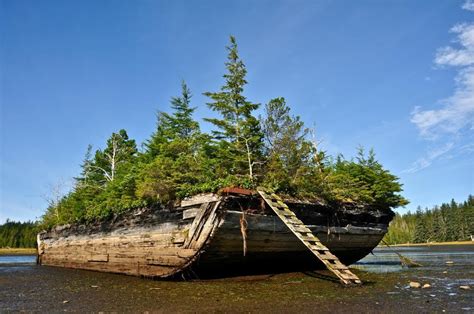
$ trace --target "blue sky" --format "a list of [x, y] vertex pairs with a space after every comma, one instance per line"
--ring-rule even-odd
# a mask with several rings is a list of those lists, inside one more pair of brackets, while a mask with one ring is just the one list
[[343, 153], [347, 158], [353, 155], [357, 146], [373, 147], [380, 161], [402, 179], [404, 194], [411, 202], [402, 212], [455, 199], [462, 202], [474, 188], [474, 1], [387, 0], [383, 1], [137, 1], [28, 1], [0, 0], [0, 137], [0, 223], [6, 219], [26, 220], [40, 217], [46, 205], [45, 197], [58, 182], [66, 186], [77, 173], [88, 143], [100, 148], [112, 132], [124, 128], [140, 143], [154, 131], [156, 110], [168, 110], [170, 97], [178, 94], [181, 80], [186, 80], [194, 95], [193, 104], [198, 107], [196, 118], [201, 119], [210, 115], [201, 92], [217, 90], [221, 86], [226, 54], [224, 47], [230, 34], [236, 35], [241, 56], [247, 65], [249, 82], [245, 94], [251, 101], [265, 103], [272, 98], [284, 96], [294, 113], [301, 116], [308, 126], [314, 127], [323, 147], [332, 154]]

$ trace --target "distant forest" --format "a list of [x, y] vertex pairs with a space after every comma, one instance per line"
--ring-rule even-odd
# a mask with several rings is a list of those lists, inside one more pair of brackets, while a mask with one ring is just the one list
[[389, 231], [385, 237], [385, 241], [390, 244], [440, 242], [469, 240], [471, 235], [474, 235], [474, 195], [469, 195], [466, 201], [458, 203], [453, 200], [449, 203], [445, 203], [440, 206], [436, 206], [430, 209], [423, 210], [419, 207], [415, 213], [408, 212], [402, 215], [396, 214], [389, 227]]
[[13, 248], [29, 248], [36, 247], [36, 235], [38, 231], [37, 224], [33, 222], [19, 222], [11, 221], [7, 219], [6, 223], [0, 225], [0, 248], [4, 248], [8, 247]]

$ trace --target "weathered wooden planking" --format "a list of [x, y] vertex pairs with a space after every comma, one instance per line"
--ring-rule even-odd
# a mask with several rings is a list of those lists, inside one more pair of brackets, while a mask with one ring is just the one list
[[141, 227], [123, 232], [112, 231], [108, 233], [101, 233], [90, 235], [75, 235], [61, 236], [56, 231], [39, 237], [38, 246], [42, 250], [39, 259], [41, 264], [45, 265], [77, 268], [149, 276], [166, 277], [184, 269], [194, 261], [202, 248], [208, 241], [219, 224], [219, 218], [217, 211], [221, 202], [212, 202], [201, 205], [202, 209], [190, 224], [165, 223], [147, 228]]
[[191, 218], [195, 218], [197, 216], [201, 209], [200, 207], [194, 208], [194, 207], [189, 209], [183, 210], [183, 220], [189, 219]]
[[[183, 248], [182, 246], [188, 234], [188, 228], [169, 228], [171, 224], [165, 223], [162, 229], [160, 225], [150, 228], [136, 228], [135, 233], [128, 231], [126, 235], [120, 234], [116, 232], [97, 234], [90, 236], [81, 235], [79, 236], [73, 235], [66, 237], [61, 237], [56, 234], [47, 235], [39, 239], [38, 247], [41, 248], [39, 261], [44, 265], [67, 267], [150, 276], [165, 276], [185, 264], [190, 258], [196, 254], [198, 250]], [[171, 230], [171, 232], [164, 232], [164, 230]]]
[[219, 201], [217, 202], [205, 203], [201, 205], [201, 210], [195, 218], [189, 230], [188, 237], [184, 244], [184, 247], [189, 248], [201, 248], [208, 239], [212, 233], [218, 225], [217, 220], [217, 210], [219, 207], [221, 202]]
[[201, 194], [188, 198], [185, 199], [181, 201], [181, 207], [186, 207], [198, 205], [207, 203], [216, 202], [221, 198], [218, 195], [210, 193], [206, 194]]

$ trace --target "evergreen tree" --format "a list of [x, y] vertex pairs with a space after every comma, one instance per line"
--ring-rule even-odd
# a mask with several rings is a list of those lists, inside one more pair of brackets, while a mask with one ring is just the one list
[[196, 109], [190, 106], [191, 92], [183, 81], [180, 97], [172, 97], [171, 102], [172, 113], [160, 112], [157, 123], [157, 129], [147, 144], [147, 149], [145, 153], [148, 157], [141, 170], [140, 179], [136, 192], [138, 196], [149, 201], [167, 203], [191, 194], [199, 184], [205, 181], [203, 172], [206, 162], [204, 147], [207, 145], [208, 137], [200, 133], [199, 124], [191, 117]]
[[244, 176], [248, 178], [247, 184], [252, 185], [255, 179], [256, 174], [255, 167], [260, 161], [262, 154], [262, 141], [263, 135], [260, 128], [258, 119], [253, 116], [253, 112], [260, 106], [247, 100], [243, 93], [244, 87], [247, 83], [245, 78], [247, 71], [245, 66], [238, 54], [236, 39], [232, 35], [230, 38], [230, 44], [227, 48], [228, 52], [228, 59], [225, 64], [228, 72], [224, 75], [225, 83], [218, 92], [207, 92], [203, 94], [212, 100], [207, 104], [210, 109], [219, 113], [221, 118], [207, 118], [205, 120], [215, 125], [218, 128], [212, 132], [214, 137], [218, 142], [216, 146], [216, 155], [220, 162], [220, 166], [217, 170], [220, 175], [225, 176], [230, 175], [242, 179]]
[[17, 222], [7, 219], [5, 223], [0, 225], [0, 248], [6, 248], [4, 247], [15, 248], [31, 248], [36, 247], [36, 235], [38, 231], [37, 224], [29, 221], [27, 222]]
[[199, 133], [199, 126], [198, 122], [194, 120], [192, 116], [196, 108], [190, 106], [192, 94], [184, 80], [181, 85], [181, 97], [172, 97], [171, 102], [171, 108], [174, 112], [171, 114], [164, 112], [159, 112], [157, 120], [157, 128], [151, 139], [146, 142], [147, 153], [150, 157], [154, 157], [161, 153], [162, 146], [173, 140], [180, 139], [188, 140]]
[[423, 213], [420, 207], [418, 207], [416, 213], [415, 218], [416, 216], [416, 226], [414, 239], [416, 243], [423, 243], [427, 241], [427, 237], [428, 231], [426, 221], [423, 215]]
[[313, 151], [312, 144], [306, 139], [310, 129], [305, 128], [299, 116], [291, 116], [289, 107], [287, 106], [284, 98], [274, 98], [265, 107], [265, 117], [262, 121], [262, 128], [266, 144], [267, 166], [266, 164], [265, 173], [264, 185], [280, 193], [295, 194], [300, 177], [308, 173]]
[[474, 209], [472, 196], [470, 194], [468, 198], [464, 203], [457, 203], [453, 200], [449, 203], [443, 203], [440, 207], [436, 206], [430, 209], [423, 211], [419, 207], [415, 215], [408, 213], [399, 217], [397, 215], [394, 220], [390, 225], [389, 232], [385, 239], [391, 243], [402, 243], [399, 239], [403, 238], [402, 234], [406, 232], [402, 222], [408, 225], [413, 225], [412, 229], [407, 230], [417, 243], [429, 241], [443, 242], [446, 241], [461, 241], [470, 239], [470, 235], [474, 235], [472, 227]]

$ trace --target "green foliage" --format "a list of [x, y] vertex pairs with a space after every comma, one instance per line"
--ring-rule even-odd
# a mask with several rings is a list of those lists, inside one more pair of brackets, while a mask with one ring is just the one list
[[59, 195], [58, 191], [50, 191], [53, 195], [49, 201], [49, 205], [40, 223], [43, 228], [49, 228], [55, 225], [105, 218], [115, 213], [119, 213], [127, 209], [135, 207], [141, 204], [135, 194], [135, 184], [136, 176], [134, 171], [137, 151], [135, 141], [130, 139], [126, 131], [122, 129], [117, 133], [113, 133], [107, 141], [105, 150], [98, 149], [92, 158], [92, 147], [88, 146], [81, 169], [81, 176], [75, 178], [75, 185], [72, 191], [64, 195]]
[[453, 200], [449, 203], [443, 204], [424, 211], [419, 207], [415, 213], [409, 213], [402, 215], [397, 214], [390, 225], [389, 230], [384, 239], [390, 244], [405, 243], [415, 243], [438, 242], [455, 241], [470, 240], [470, 235], [474, 235], [474, 197], [470, 194], [467, 200], [461, 203], [457, 203]]
[[356, 161], [346, 161], [340, 156], [337, 160], [333, 168], [332, 179], [333, 189], [335, 198], [343, 201], [348, 201], [359, 202], [373, 205], [380, 208], [385, 209], [407, 205], [408, 201], [399, 194], [402, 190], [402, 185], [398, 182], [398, 178], [385, 169], [375, 158], [375, 153], [371, 149], [366, 157], [363, 147], [359, 147]]
[[383, 239], [389, 244], [412, 243], [416, 242], [415, 241], [416, 219], [414, 215], [401, 215], [397, 213], [392, 221], [391, 221], [388, 232]]
[[191, 107], [190, 104], [192, 94], [184, 80], [181, 85], [181, 97], [173, 97], [171, 100], [171, 109], [173, 110], [173, 114], [169, 114], [165, 112], [159, 112], [157, 120], [157, 128], [155, 132], [145, 144], [147, 150], [145, 154], [147, 156], [153, 158], [161, 154], [167, 154], [166, 147], [170, 141], [175, 141], [181, 139], [188, 141], [195, 139], [199, 134], [199, 123], [191, 118], [196, 108]]
[[[222, 187], [235, 186], [252, 189], [258, 186], [263, 186], [281, 194], [314, 199], [334, 203], [355, 202], [385, 210], [408, 204], [400, 194], [402, 187], [397, 177], [382, 167], [371, 150], [367, 156], [361, 148], [356, 160], [346, 160], [341, 156], [333, 159], [318, 148], [316, 142], [309, 139], [311, 133], [299, 116], [293, 116], [284, 98], [275, 98], [266, 103], [264, 116], [257, 119], [254, 115], [260, 104], [250, 102], [244, 95], [247, 70], [239, 55], [235, 38], [231, 36], [226, 65], [225, 83], [219, 91], [203, 93], [211, 100], [206, 106], [217, 113], [217, 117], [206, 118], [214, 127], [210, 134], [201, 133], [199, 124], [193, 117], [196, 108], [191, 106], [192, 95], [186, 83], [182, 82], [180, 95], [171, 99], [170, 112], [158, 112], [156, 130], [144, 144], [144, 151], [138, 153], [135, 141], [129, 138], [125, 129], [112, 134], [105, 144], [105, 148], [94, 151], [88, 146], [80, 172], [70, 193], [54, 193], [42, 219], [42, 228], [49, 228], [55, 225], [105, 219], [134, 208], [159, 204], [172, 206], [176, 200], [202, 192], [215, 192]], [[448, 225], [445, 232], [453, 232]]]
[[222, 173], [224, 171], [233, 177], [240, 178], [246, 175], [252, 183], [256, 175], [254, 167], [259, 161], [262, 155], [262, 143], [263, 137], [258, 119], [252, 114], [260, 105], [248, 101], [243, 94], [244, 87], [247, 83], [245, 78], [247, 71], [245, 66], [238, 54], [236, 39], [232, 35], [230, 38], [230, 46], [226, 47], [228, 51], [228, 59], [225, 64], [228, 72], [224, 75], [225, 83], [221, 88], [219, 92], [207, 92], [203, 94], [212, 99], [207, 105], [212, 110], [217, 112], [222, 116], [219, 118], [207, 118], [206, 121], [210, 122], [218, 128], [212, 131], [215, 140], [219, 141], [216, 147], [215, 157], [219, 160], [217, 166], [219, 167], [218, 172]]
[[0, 247], [3, 248], [7, 247], [14, 248], [29, 248], [36, 247], [36, 236], [38, 229], [36, 223], [30, 222], [18, 222], [7, 220], [5, 223], [0, 225]]
[[265, 137], [267, 161], [265, 171], [266, 174], [263, 181], [262, 185], [279, 193], [294, 195], [301, 186], [301, 177], [310, 172], [311, 163], [314, 152], [312, 143], [306, 140], [310, 130], [305, 127], [299, 116], [292, 116], [284, 98], [274, 98], [265, 107], [265, 119], [261, 119], [263, 133]]
[[172, 97], [171, 106], [173, 110], [171, 114], [162, 112], [159, 114], [156, 131], [147, 143], [147, 150], [144, 154], [145, 158], [141, 168], [136, 193], [139, 198], [152, 202], [171, 203], [178, 198], [182, 198], [193, 193], [195, 187], [204, 181], [204, 167], [208, 158], [206, 149], [209, 144], [209, 136], [200, 133], [198, 121], [193, 120], [192, 115], [195, 109], [190, 106], [191, 92], [183, 81], [181, 97]]

